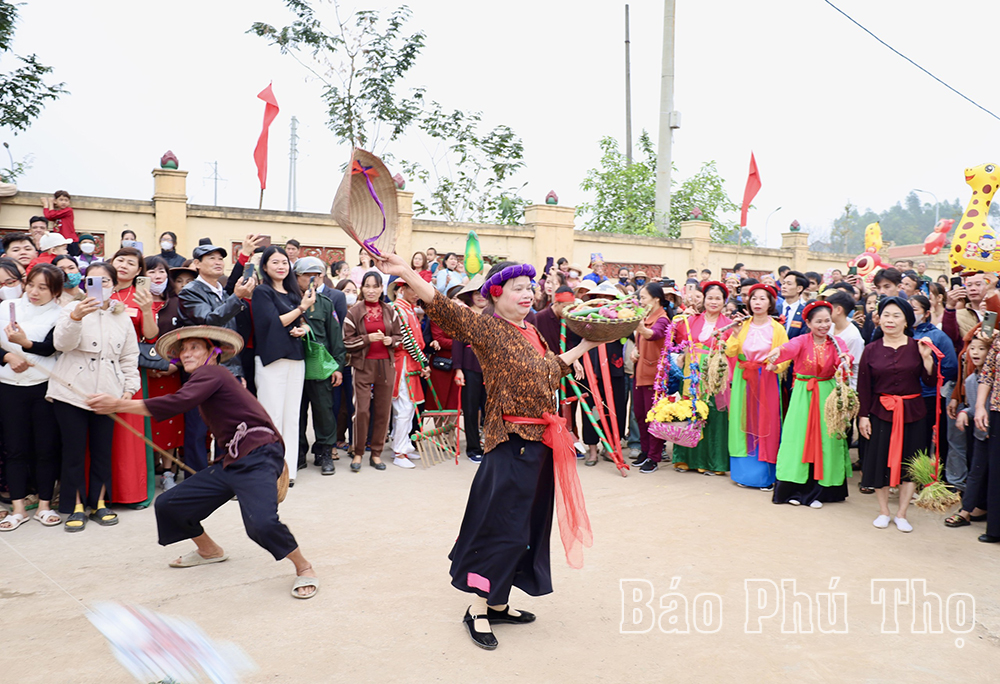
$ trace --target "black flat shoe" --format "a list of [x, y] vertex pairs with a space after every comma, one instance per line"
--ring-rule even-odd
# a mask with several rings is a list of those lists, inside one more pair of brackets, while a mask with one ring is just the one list
[[350, 463], [350, 468], [352, 472], [358, 472], [360, 471], [362, 467], [362, 463], [358, 462], [354, 462], [352, 461], [351, 465]]
[[535, 621], [536, 615], [526, 611], [518, 611], [520, 615], [514, 616], [509, 613], [509, 605], [502, 612], [488, 607], [487, 610], [487, 618], [491, 624], [527, 624]]
[[463, 620], [474, 643], [478, 646], [486, 650], [495, 650], [499, 644], [492, 632], [479, 632], [474, 629], [474, 621], [477, 619], [488, 619], [488, 615], [481, 615], [473, 616], [470, 613], [468, 608]]
[[369, 459], [370, 466], [378, 470], [382, 471], [386, 469], [386, 464], [383, 462], [376, 463], [371, 455]]
[[335, 466], [333, 460], [331, 456], [327, 454], [328, 455], [324, 455], [321, 461], [321, 474], [325, 476], [335, 474]]
[[996, 543], [1000, 542], [1000, 537], [996, 536], [992, 536], [987, 534], [983, 534], [978, 537], [978, 541], [985, 543]]
[[112, 526], [118, 524], [118, 516], [110, 508], [104, 507], [91, 512], [89, 519], [103, 526]]

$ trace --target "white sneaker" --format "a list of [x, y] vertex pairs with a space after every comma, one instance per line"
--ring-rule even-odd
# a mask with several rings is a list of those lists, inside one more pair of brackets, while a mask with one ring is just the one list
[[898, 530], [902, 532], [911, 532], [913, 528], [906, 518], [895, 517], [894, 522]]
[[812, 502], [809, 506], [809, 507], [814, 509], [818, 509], [823, 507], [823, 503], [817, 500]]
[[419, 453], [415, 451], [414, 452], [406, 454], [406, 457], [413, 460], [419, 460], [421, 457]]
[[395, 456], [394, 459], [393, 464], [402, 468], [406, 469], [410, 469], [415, 468], [415, 464], [412, 463], [408, 457], [404, 456]]
[[787, 503], [794, 506], [798, 506], [802, 504], [801, 503], [798, 499], [790, 499]]
[[167, 491], [176, 485], [174, 472], [168, 471], [163, 474], [163, 478], [162, 487], [163, 491]]
[[876, 528], [883, 529], [887, 528], [891, 519], [890, 520], [890, 516], [884, 515], [879, 515], [873, 522], [873, 524]]

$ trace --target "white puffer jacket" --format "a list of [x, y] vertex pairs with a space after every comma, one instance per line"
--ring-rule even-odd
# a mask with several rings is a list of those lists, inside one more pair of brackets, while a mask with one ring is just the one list
[[[105, 393], [116, 397], [131, 396], [141, 388], [141, 382], [137, 364], [139, 349], [135, 330], [130, 318], [120, 307], [99, 310], [84, 317], [82, 321], [75, 321], [70, 316], [77, 305], [73, 303], [63, 309], [54, 331], [54, 347], [62, 353], [53, 370], [53, 374], [84, 394]], [[57, 400], [88, 410], [85, 399], [59, 382], [50, 380], [46, 397], [50, 400]]]

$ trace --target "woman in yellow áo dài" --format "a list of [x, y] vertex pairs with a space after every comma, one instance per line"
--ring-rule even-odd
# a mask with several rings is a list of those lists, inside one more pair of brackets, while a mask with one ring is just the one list
[[[745, 320], [737, 333], [727, 338], [726, 355], [737, 360], [734, 370], [730, 402], [729, 441], [731, 478], [740, 486], [772, 491], [775, 480], [775, 464], [780, 441], [781, 425], [780, 391], [778, 374], [766, 367], [766, 359], [773, 350], [789, 340], [784, 327], [773, 318], [776, 294], [772, 287], [757, 283], [749, 291], [749, 307], [753, 315]], [[788, 363], [782, 363], [775, 369], [780, 373], [787, 369]]]
[[[730, 395], [728, 384], [714, 396], [700, 396], [708, 405], [709, 415], [703, 427], [702, 440], [692, 448], [674, 445], [672, 461], [676, 471], [696, 470], [706, 474], [724, 475], [729, 469], [728, 414]], [[712, 281], [703, 283], [698, 287], [704, 298], [704, 312], [679, 322], [674, 330], [674, 345], [687, 341], [689, 345], [685, 351], [684, 372], [686, 376], [691, 374], [692, 362], [696, 362], [699, 369], [708, 361], [708, 354], [715, 342], [714, 332], [733, 322], [722, 313], [729, 293], [723, 282]]]

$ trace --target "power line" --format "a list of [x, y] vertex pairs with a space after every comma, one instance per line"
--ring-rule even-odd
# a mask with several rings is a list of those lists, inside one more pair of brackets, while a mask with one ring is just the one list
[[822, 0], [827, 4], [877, 41], [890, 50], [959, 96], [996, 119], [1000, 120], [999, 116], [950, 85], [894, 48], [877, 36], [870, 30], [849, 15], [844, 11], [835, 5], [829, 0]]

